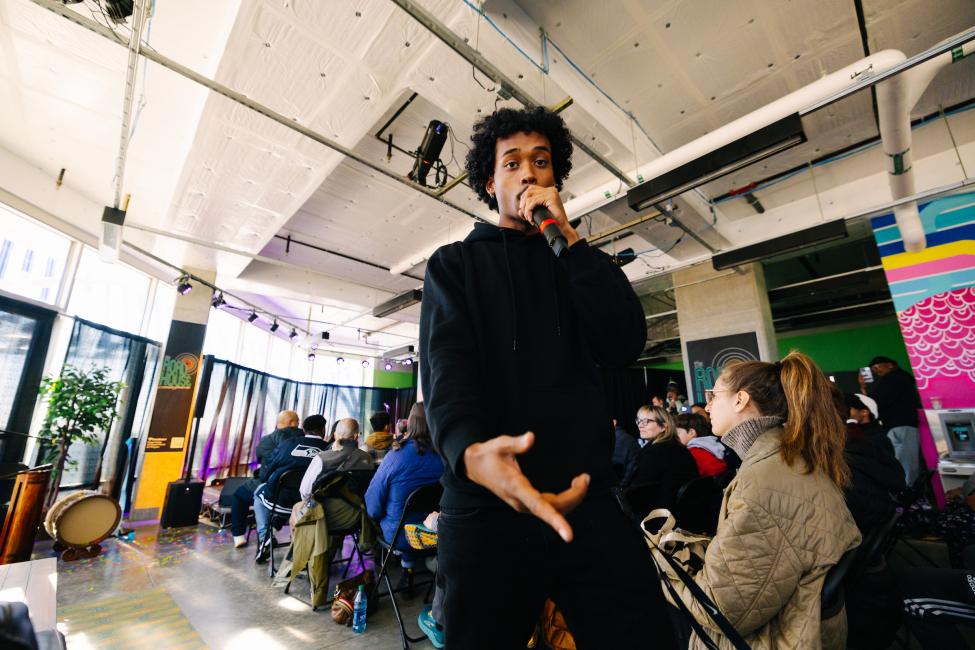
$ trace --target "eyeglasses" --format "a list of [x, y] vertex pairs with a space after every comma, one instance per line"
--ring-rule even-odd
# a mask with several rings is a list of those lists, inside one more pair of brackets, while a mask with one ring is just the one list
[[711, 403], [714, 399], [715, 393], [724, 392], [733, 392], [729, 389], [706, 389], [704, 392], [705, 398], [707, 403]]
[[648, 418], [636, 418], [635, 423], [639, 426], [644, 426], [649, 424], [654, 421], [659, 426], [664, 426], [664, 422], [660, 420]]

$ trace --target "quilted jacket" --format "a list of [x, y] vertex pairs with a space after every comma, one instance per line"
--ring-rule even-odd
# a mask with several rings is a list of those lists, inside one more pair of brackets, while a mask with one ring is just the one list
[[[845, 611], [823, 622], [820, 618], [821, 593], [825, 574], [845, 553], [860, 543], [859, 533], [846, 506], [841, 490], [822, 472], [803, 474], [804, 463], [798, 459], [791, 468], [780, 455], [783, 428], [775, 427], [762, 434], [748, 450], [738, 474], [725, 491], [717, 531], [706, 549], [704, 567], [693, 577], [754, 650], [832, 648], [845, 648], [846, 624]], [[677, 576], [667, 575], [680, 597], [721, 648], [732, 648]], [[693, 636], [689, 648], [705, 648], [702, 640]]]

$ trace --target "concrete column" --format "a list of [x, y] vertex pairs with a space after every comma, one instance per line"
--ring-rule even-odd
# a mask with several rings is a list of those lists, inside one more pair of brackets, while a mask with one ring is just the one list
[[[676, 271], [673, 275], [674, 289], [683, 358], [689, 399], [693, 402], [704, 402], [703, 389], [711, 387], [724, 364], [731, 360], [754, 358], [765, 360], [777, 360], [778, 352], [763, 270], [759, 263], [752, 263], [735, 270], [715, 271], [708, 263]], [[689, 342], [693, 349], [689, 355]]]
[[[137, 450], [140, 455], [144, 454], [134, 503], [130, 516], [131, 521], [157, 518], [164, 501], [168, 483], [180, 478], [190, 438], [195, 393], [200, 374], [203, 341], [211, 308], [212, 290], [192, 280], [193, 289], [189, 294], [177, 296], [169, 335], [165, 346], [149, 431], [142, 449]], [[192, 269], [192, 273], [212, 283], [215, 278], [215, 272]]]

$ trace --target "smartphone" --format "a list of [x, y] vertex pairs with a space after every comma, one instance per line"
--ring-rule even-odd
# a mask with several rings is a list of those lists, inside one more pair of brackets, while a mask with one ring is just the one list
[[868, 383], [872, 383], [874, 381], [872, 373], [869, 367], [862, 367], [859, 371], [861, 377], [863, 377], [864, 381]]

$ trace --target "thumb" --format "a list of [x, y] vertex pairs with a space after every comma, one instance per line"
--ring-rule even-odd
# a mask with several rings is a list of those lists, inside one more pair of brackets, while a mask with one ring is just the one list
[[527, 432], [514, 438], [511, 447], [511, 451], [516, 454], [526, 453], [534, 444], [534, 436], [533, 432]]

